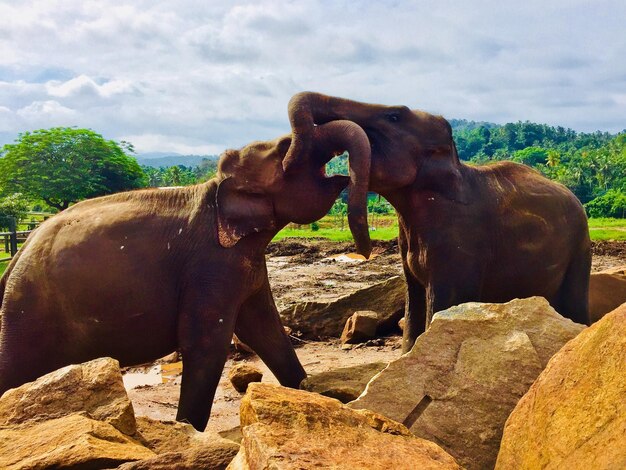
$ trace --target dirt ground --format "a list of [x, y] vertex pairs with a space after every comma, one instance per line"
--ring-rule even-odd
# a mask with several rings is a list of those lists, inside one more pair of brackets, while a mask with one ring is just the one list
[[[393, 275], [401, 275], [401, 264], [396, 241], [374, 243], [373, 257], [367, 262], [354, 259], [352, 243], [331, 242], [323, 240], [286, 239], [269, 245], [267, 252], [267, 260], [269, 275], [277, 307], [281, 310], [297, 302], [309, 300], [330, 300], [384, 280]], [[154, 364], [129, 370], [125, 373], [125, 382], [137, 415], [144, 415], [159, 419], [175, 419], [180, 385], [180, 363]], [[336, 368], [378, 361], [390, 361], [400, 356], [400, 336], [392, 336], [373, 341], [368, 345], [361, 345], [344, 351], [337, 339], [313, 342], [301, 340], [294, 336], [293, 340], [297, 354], [307, 373], [314, 374]], [[228, 379], [228, 373], [233, 365], [240, 361], [245, 361], [263, 370], [263, 382], [277, 383], [276, 379], [257, 356], [240, 354], [233, 348], [225, 366], [216, 395], [207, 430], [224, 431], [239, 425], [238, 414], [241, 395], [232, 387]], [[595, 242], [593, 246], [593, 258], [592, 273], [613, 267], [626, 265], [626, 242]]]

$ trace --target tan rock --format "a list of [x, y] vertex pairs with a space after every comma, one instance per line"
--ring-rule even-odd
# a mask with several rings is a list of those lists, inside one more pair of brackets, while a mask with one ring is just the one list
[[135, 421], [133, 409], [123, 384], [118, 362], [110, 358], [100, 358], [83, 364], [64, 367], [41, 377], [35, 381], [7, 391], [0, 398], [0, 426], [16, 425], [27, 422], [42, 421], [58, 418], [82, 411], [91, 418], [108, 423], [127, 435], [133, 435], [135, 431]]
[[590, 277], [589, 294], [589, 312], [592, 323], [597, 321], [607, 313], [615, 309], [626, 302], [626, 266], [613, 268], [596, 273], [592, 273]]
[[411, 351], [389, 365], [367, 385], [366, 391], [350, 407], [371, 409], [407, 425], [415, 435], [438, 443], [464, 466], [470, 469], [494, 468], [504, 423], [517, 402], [528, 389], [555, 352], [584, 328], [557, 314], [543, 298], [534, 297], [501, 304], [468, 303], [437, 313], [427, 331], [419, 337]]
[[347, 320], [341, 335], [341, 343], [346, 344], [346, 343], [353, 344], [364, 342], [375, 337], [378, 324], [378, 314], [374, 311], [357, 311], [351, 316]]
[[259, 369], [251, 365], [244, 363], [240, 363], [233, 366], [230, 370], [228, 376], [231, 383], [236, 390], [241, 393], [245, 393], [249, 383], [258, 382], [262, 381], [263, 374]]
[[271, 468], [276, 469], [315, 469], [322, 468], [345, 469], [456, 469], [461, 468], [438, 445], [412, 436], [404, 426], [375, 413], [365, 410], [352, 410], [336, 400], [305, 391], [289, 389], [274, 385], [252, 383], [241, 403], [242, 446], [239, 453], [229, 466], [230, 470]]
[[402, 317], [398, 322], [398, 326], [401, 331], [404, 332], [405, 323], [406, 321], [405, 317]]
[[397, 275], [387, 280], [330, 302], [303, 302], [279, 312], [283, 322], [295, 331], [301, 332], [305, 338], [314, 338], [322, 336], [340, 336], [347, 320], [355, 311], [364, 310], [370, 310], [378, 312], [378, 330], [395, 326], [404, 311], [406, 285], [404, 279]]
[[173, 468], [184, 470], [202, 469], [213, 470], [225, 469], [237, 453], [240, 446], [230, 440], [224, 439], [215, 433], [196, 431], [191, 425], [170, 421], [159, 421], [144, 417], [137, 417], [137, 439], [148, 448], [159, 455], [149, 459], [124, 464], [117, 468], [124, 470], [157, 470], [161, 469], [166, 470]]
[[111, 468], [125, 462], [155, 457], [154, 453], [120, 432], [110, 424], [94, 420], [80, 414], [75, 414], [45, 421], [8, 426], [4, 425], [0, 426], [0, 468], [8, 470], [16, 470], [52, 468]]
[[388, 363], [382, 362], [376, 362], [350, 367], [340, 368], [310, 376], [303, 381], [300, 388], [326, 396], [337, 399], [343, 403], [346, 403], [359, 397], [372, 377], [378, 373], [386, 367]]
[[556, 469], [626, 469], [626, 303], [590, 327], [564, 346], [550, 361], [545, 369], [517, 405], [507, 421], [496, 465], [496, 469], [533, 469], [537, 468]]

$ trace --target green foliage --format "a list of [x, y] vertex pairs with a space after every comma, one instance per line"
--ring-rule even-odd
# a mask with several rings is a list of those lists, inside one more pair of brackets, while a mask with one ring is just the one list
[[157, 168], [143, 165], [142, 169], [147, 176], [148, 186], [153, 187], [180, 186], [185, 186], [200, 183], [206, 181], [215, 176], [217, 168], [217, 160], [213, 159], [203, 159], [202, 163], [195, 167], [188, 167], [181, 165]]
[[22, 133], [14, 144], [6, 144], [0, 153], [0, 187], [3, 193], [21, 192], [28, 198], [42, 200], [50, 206], [60, 210], [67, 208], [70, 204], [83, 199], [145, 186], [145, 176], [135, 159], [125, 153], [133, 151], [132, 146], [125, 142], [118, 143], [105, 139], [100, 135], [88, 129], [64, 128], [51, 128]]
[[535, 166], [541, 164], [547, 164], [548, 156], [548, 150], [538, 147], [531, 146], [521, 150], [514, 152], [512, 156], [512, 160], [529, 166]]
[[596, 218], [603, 217], [626, 218], [626, 193], [619, 190], [608, 190], [605, 194], [594, 199], [586, 204], [585, 207], [589, 216]]
[[320, 226], [319, 223], [315, 222], [314, 222], [310, 224], [311, 231], [315, 232], [320, 230]]
[[584, 204], [596, 198], [602, 196], [610, 190], [626, 190], [626, 133], [616, 135], [601, 132], [589, 133], [578, 133], [570, 129], [526, 122], [511, 123], [501, 126], [491, 124], [452, 120], [453, 131], [460, 159], [477, 164], [484, 164], [500, 160], [511, 160], [531, 166], [550, 178], [567, 186]]
[[25, 218], [28, 210], [28, 202], [21, 193], [14, 193], [0, 199], [0, 228], [5, 229], [9, 229], [9, 221], [11, 217], [18, 223]]

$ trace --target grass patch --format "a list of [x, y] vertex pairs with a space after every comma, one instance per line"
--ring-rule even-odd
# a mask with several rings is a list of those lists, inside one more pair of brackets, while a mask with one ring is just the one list
[[2, 275], [6, 269], [9, 263], [9, 261], [3, 261], [5, 262], [0, 262], [0, 276], [2, 276]]
[[604, 241], [608, 240], [615, 241], [626, 241], [626, 230], [614, 230], [598, 228], [590, 228], [590, 238], [595, 241]]
[[[354, 241], [351, 232], [347, 229], [342, 230], [337, 228], [321, 228], [318, 230], [312, 230], [307, 226], [309, 228], [286, 228], [282, 230], [274, 237], [274, 241], [289, 237], [304, 238], [324, 238], [333, 241]], [[375, 240], [390, 240], [395, 239], [398, 235], [398, 226], [383, 227], [370, 231], [370, 237]]]

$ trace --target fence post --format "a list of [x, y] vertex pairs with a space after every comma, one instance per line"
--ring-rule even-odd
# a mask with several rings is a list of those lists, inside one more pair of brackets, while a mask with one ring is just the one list
[[11, 233], [9, 237], [10, 243], [10, 251], [11, 257], [15, 256], [18, 250], [17, 245], [17, 225], [15, 217], [9, 217], [8, 224], [9, 226], [9, 230]]

